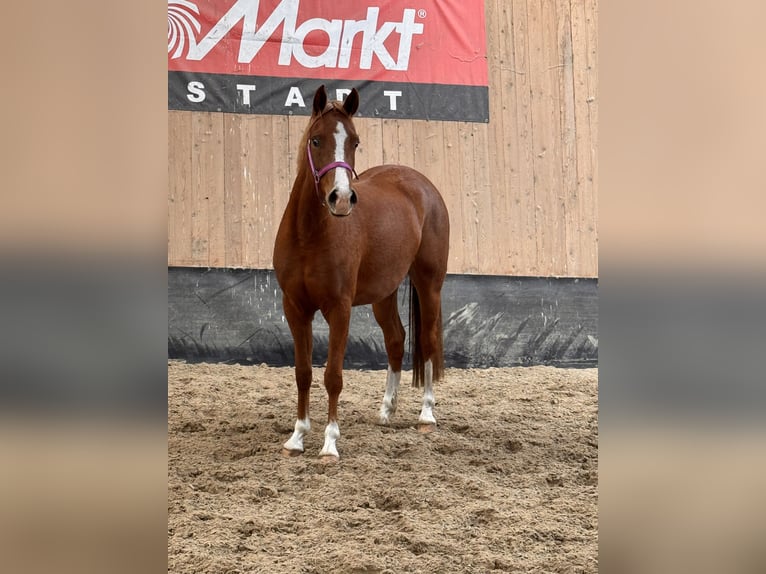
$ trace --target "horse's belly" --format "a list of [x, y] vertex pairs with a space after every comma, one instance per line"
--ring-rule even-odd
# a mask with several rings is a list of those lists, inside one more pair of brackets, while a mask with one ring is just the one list
[[367, 264], [361, 267], [358, 274], [355, 294], [353, 305], [362, 305], [375, 303], [387, 297], [397, 289], [406, 276], [411, 262], [404, 263], [400, 261], [381, 261], [374, 265]]

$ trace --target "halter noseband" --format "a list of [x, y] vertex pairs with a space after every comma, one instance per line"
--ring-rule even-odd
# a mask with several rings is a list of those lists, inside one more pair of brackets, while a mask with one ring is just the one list
[[[354, 168], [344, 161], [335, 161], [328, 164], [318, 170], [315, 168], [310, 148], [311, 142], [310, 138], [307, 142], [306, 150], [310, 169], [314, 179], [315, 189], [317, 196], [321, 198], [319, 187], [319, 182], [323, 176], [333, 169], [340, 167], [345, 169], [353, 174], [357, 180], [358, 176]], [[319, 119], [326, 113], [333, 110], [339, 110], [334, 104], [331, 106], [324, 110], [314, 121], [315, 122]], [[322, 202], [324, 205], [324, 201], [322, 198]]]
[[353, 167], [351, 167], [346, 161], [335, 161], [326, 165], [319, 170], [316, 170], [310, 149], [310, 139], [307, 143], [307, 155], [310, 169], [314, 179], [315, 189], [317, 196], [320, 196], [319, 185], [321, 178], [333, 169], [341, 167], [352, 173], [357, 180], [358, 176]]

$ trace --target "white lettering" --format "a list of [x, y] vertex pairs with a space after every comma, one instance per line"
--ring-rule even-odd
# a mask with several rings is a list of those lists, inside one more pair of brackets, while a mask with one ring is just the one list
[[[297, 26], [297, 20], [300, 0], [281, 0], [259, 27], [257, 21], [260, 0], [237, 0], [220, 20], [198, 42], [190, 34], [187, 60], [201, 60], [241, 22], [242, 29], [237, 61], [241, 63], [250, 63], [281, 26], [282, 34], [278, 62], [280, 66], [290, 66], [294, 57], [298, 64], [307, 68], [349, 68], [356, 38], [361, 35], [361, 45], [356, 48], [359, 54], [359, 68], [367, 70], [372, 67], [373, 56], [377, 58], [385, 69], [401, 71], [408, 69], [414, 35], [423, 34], [424, 24], [415, 22], [416, 9], [404, 9], [401, 22], [383, 22], [378, 28], [379, 7], [368, 7], [365, 20], [348, 20], [312, 18]], [[328, 46], [321, 54], [314, 56], [307, 54], [304, 44], [307, 36], [314, 31], [324, 32], [328, 39]], [[395, 60], [385, 45], [394, 31], [400, 35]]]
[[[379, 30], [372, 29], [372, 37], [370, 37], [369, 29], [364, 30], [362, 49], [360, 59], [360, 69], [367, 69], [371, 68], [373, 54], [377, 55], [383, 66], [387, 69], [395, 69], [396, 64], [391, 57], [384, 45], [384, 43], [397, 25], [392, 22], [385, 22]], [[379, 11], [378, 7], [372, 8], [368, 8], [368, 21], [371, 13], [373, 11], [376, 25]]]
[[256, 85], [242, 84], [237, 84], [236, 88], [241, 91], [242, 95], [242, 99], [243, 105], [251, 106], [250, 93], [256, 90]]
[[374, 36], [377, 25], [378, 8], [368, 8], [366, 19], [361, 21], [347, 20], [344, 25], [338, 64], [338, 68], [349, 68], [354, 39], [360, 31], [363, 33], [362, 45], [364, 46], [367, 38]]
[[297, 104], [301, 107], [305, 107], [305, 103], [301, 93], [298, 87], [293, 86], [290, 89], [289, 93], [285, 102], [285, 107], [288, 107]]
[[200, 60], [208, 54], [212, 48], [220, 42], [240, 21], [244, 19], [238, 59], [239, 63], [249, 63], [256, 55], [282, 22], [285, 26], [285, 36], [295, 29], [299, 0], [282, 0], [262, 25], [257, 28], [257, 17], [259, 5], [259, 0], [238, 0], [220, 20], [214, 25], [203, 39], [198, 42], [191, 41], [187, 59], [192, 60]]
[[396, 98], [401, 97], [403, 92], [396, 90], [398, 91], [390, 90], [384, 90], [383, 94], [389, 98], [389, 110], [393, 111], [397, 110], [397, 102]]
[[[290, 52], [301, 65], [308, 68], [316, 68], [321, 67], [334, 68], [338, 59], [339, 45], [343, 21], [338, 19], [330, 21], [319, 18], [315, 18], [306, 21], [298, 27], [290, 37], [283, 37], [279, 60], [279, 65], [289, 65], [290, 59]], [[325, 32], [329, 38], [329, 44], [325, 51], [317, 56], [309, 56], [305, 51], [304, 46], [305, 38], [309, 33], [318, 30]]]
[[412, 44], [412, 36], [423, 34], [424, 26], [422, 23], [415, 23], [414, 17], [416, 13], [415, 9], [404, 9], [402, 23], [397, 25], [397, 30], [400, 34], [400, 39], [399, 48], [397, 56], [397, 65], [396, 70], [407, 70], [409, 66], [409, 62]]
[[204, 83], [197, 81], [192, 81], [187, 84], [187, 92], [188, 90], [187, 99], [194, 103], [198, 103], [204, 101], [206, 96], [204, 89]]
[[[413, 35], [422, 34], [425, 26], [421, 23], [415, 23], [415, 9], [404, 9], [402, 23], [387, 22], [382, 25], [379, 30], [375, 31], [379, 9], [371, 7], [368, 11], [368, 21], [374, 15], [373, 37], [369, 36], [370, 28], [365, 28], [360, 63], [360, 69], [370, 69], [373, 55], [376, 55], [385, 68], [389, 70], [408, 70]], [[397, 61], [395, 62], [385, 47], [384, 43], [393, 30], [400, 34], [400, 41], [397, 56]]]
[[[249, 0], [255, 2], [256, 6], [251, 13], [252, 19], [252, 25], [248, 26], [249, 22], [246, 15], [238, 61], [242, 63], [250, 63], [261, 48], [271, 36], [280, 24], [284, 20], [284, 33], [286, 37], [290, 30], [295, 30], [299, 0], [283, 0], [274, 10], [260, 28], [256, 31], [257, 0]], [[282, 45], [284, 46], [284, 39]]]
[[351, 89], [339, 88], [340, 89], [336, 89], [336, 100], [342, 101], [345, 97], [351, 93]]

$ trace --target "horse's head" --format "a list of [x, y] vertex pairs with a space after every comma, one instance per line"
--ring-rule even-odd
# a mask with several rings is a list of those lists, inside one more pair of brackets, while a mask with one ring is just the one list
[[354, 89], [347, 95], [343, 102], [334, 101], [328, 102], [327, 94], [323, 84], [315, 93], [311, 119], [307, 133], [306, 149], [308, 165], [314, 180], [315, 189], [323, 203], [328, 206], [330, 213], [336, 216], [345, 216], [350, 214], [358, 198], [353, 186], [355, 151], [360, 142], [351, 118], [357, 110], [359, 102], [358, 92]]

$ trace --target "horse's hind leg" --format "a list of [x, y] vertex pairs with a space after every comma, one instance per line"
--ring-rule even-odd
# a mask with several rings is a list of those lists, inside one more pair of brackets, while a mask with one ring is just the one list
[[413, 358], [413, 363], [422, 362], [423, 366], [423, 375], [422, 379], [424, 390], [422, 407], [418, 422], [420, 432], [430, 432], [436, 427], [436, 420], [433, 411], [435, 404], [434, 387], [433, 383], [441, 379], [443, 368], [443, 354], [441, 304], [441, 283], [430, 280], [426, 282], [419, 281], [417, 277], [412, 277], [417, 293], [420, 317], [419, 341], [414, 345], [415, 353], [420, 353], [420, 358]]
[[389, 297], [372, 305], [374, 315], [383, 332], [388, 361], [388, 367], [385, 392], [380, 411], [380, 423], [388, 424], [391, 416], [396, 412], [398, 389], [401, 377], [401, 371], [404, 349], [405, 331], [398, 313], [397, 300], [397, 291], [394, 291]]

